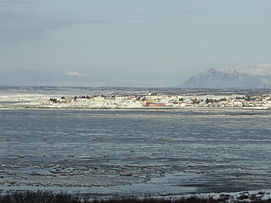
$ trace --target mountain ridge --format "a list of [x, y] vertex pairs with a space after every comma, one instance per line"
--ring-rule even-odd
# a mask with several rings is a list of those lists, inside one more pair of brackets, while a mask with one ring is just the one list
[[260, 64], [258, 65], [244, 65], [232, 67], [220, 68], [209, 68], [207, 71], [196, 74], [187, 79], [180, 87], [187, 88], [263, 88], [271, 86], [271, 64]]

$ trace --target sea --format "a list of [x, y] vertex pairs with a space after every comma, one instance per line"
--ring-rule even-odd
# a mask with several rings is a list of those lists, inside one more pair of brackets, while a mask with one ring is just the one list
[[[16, 191], [38, 190], [79, 194], [89, 194], [96, 198], [117, 197], [137, 197], [179, 195], [186, 194], [232, 192], [265, 189], [271, 189], [271, 110], [251, 110], [233, 109], [229, 110], [171, 109], [129, 109], [125, 110], [103, 109], [99, 110], [89, 109], [14, 109], [0, 109], [0, 193]], [[211, 94], [260, 94], [262, 90], [224, 90], [161, 88], [152, 89], [144, 88], [112, 88], [108, 87], [98, 88], [58, 87], [22, 87], [0, 86], [0, 95], [31, 94], [64, 95], [120, 95], [145, 94], [149, 92], [154, 92], [166, 94], [190, 94], [194, 95]]]

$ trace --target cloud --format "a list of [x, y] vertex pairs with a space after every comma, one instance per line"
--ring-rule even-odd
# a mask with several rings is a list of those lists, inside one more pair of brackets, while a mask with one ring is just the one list
[[38, 40], [45, 37], [49, 31], [69, 27], [74, 25], [83, 24], [102, 24], [107, 23], [108, 19], [80, 19], [64, 17], [54, 16], [38, 15], [29, 13], [17, 12], [9, 10], [7, 11], [0, 8], [0, 31], [1, 35], [0, 40], [0, 46], [3, 45], [17, 44], [25, 41], [29, 41]]
[[71, 76], [77, 76], [75, 77], [79, 76], [83, 76], [81, 73], [77, 72], [70, 71], [66, 71], [66, 75]]
[[181, 13], [186, 14], [188, 14], [192, 12], [192, 11], [188, 9], [182, 9], [178, 11]]
[[69, 22], [61, 20], [54, 19], [46, 17], [29, 14], [25, 14], [12, 12], [0, 12], [0, 30], [1, 36], [0, 41], [0, 45], [11, 44], [16, 44], [25, 41], [32, 40], [36, 40], [41, 38], [45, 36], [47, 31], [54, 29], [56, 29], [67, 26], [74, 22]]
[[265, 68], [271, 68], [271, 63], [266, 63], [264, 64], [259, 64], [257, 65]]
[[33, 1], [31, 0], [1, 0], [0, 5], [3, 6], [18, 5], [29, 5], [33, 4]]
[[124, 21], [130, 21], [128, 22], [132, 21], [135, 22], [140, 21], [138, 22], [142, 21], [151, 20], [152, 18], [144, 13], [137, 13], [133, 15], [125, 16], [123, 17]]

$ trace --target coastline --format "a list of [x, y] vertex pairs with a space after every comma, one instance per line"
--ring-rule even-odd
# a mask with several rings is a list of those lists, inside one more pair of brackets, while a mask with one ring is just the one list
[[246, 111], [267, 110], [271, 110], [271, 95], [264, 94], [256, 95], [238, 95], [234, 94], [224, 95], [214, 95], [210, 94], [200, 95], [195, 94], [175, 95], [166, 94], [160, 95], [156, 93], [154, 94], [143, 94], [139, 95], [131, 93], [129, 96], [118, 95], [112, 94], [107, 96], [103, 95], [98, 95], [90, 96], [86, 95], [76, 96], [69, 95], [69, 96], [52, 95], [38, 94], [6, 94], [0, 95], [0, 110], [5, 109], [50, 109], [57, 110], [55, 109], [76, 110], [120, 110], [157, 111], [233, 111]]
[[[93, 104], [91, 99], [81, 98], [76, 101], [67, 102], [58, 95], [51, 96], [47, 95], [38, 95], [28, 94], [28, 96], [24, 95], [14, 95], [10, 98], [8, 94], [3, 97], [0, 96], [0, 114], [2, 111], [3, 120], [9, 120], [14, 112], [15, 117], [15, 121], [31, 119], [25, 123], [35, 122], [35, 115], [43, 114], [47, 116], [41, 117], [44, 123], [50, 123], [58, 128], [50, 133], [51, 138], [43, 137], [36, 143], [39, 149], [44, 144], [51, 149], [55, 143], [50, 140], [59, 139], [65, 135], [64, 141], [60, 141], [59, 145], [55, 146], [68, 150], [74, 144], [75, 150], [78, 142], [83, 147], [86, 141], [78, 140], [83, 138], [84, 132], [97, 129], [95, 124], [99, 124], [104, 122], [107, 117], [107, 124], [120, 120], [123, 122], [131, 118], [132, 123], [135, 126], [140, 119], [143, 127], [148, 122], [158, 122], [155, 126], [151, 125], [149, 130], [136, 133], [135, 136], [129, 136], [132, 131], [125, 134], [128, 137], [122, 140], [131, 143], [127, 147], [127, 151], [134, 147], [134, 140], [137, 140], [138, 152], [142, 151], [140, 147], [145, 138], [144, 136], [152, 133], [155, 127], [157, 128], [157, 134], [160, 138], [153, 136], [152, 139], [156, 141], [154, 147], [158, 147], [167, 143], [172, 147], [175, 143], [178, 151], [180, 145], [184, 147], [180, 149], [186, 150], [186, 146], [190, 146], [192, 151], [196, 156], [199, 146], [207, 150], [206, 153], [210, 151], [210, 159], [218, 161], [215, 167], [212, 162], [206, 165], [201, 165], [195, 158], [194, 163], [197, 167], [190, 164], [191, 160], [191, 156], [187, 155], [188, 157], [184, 159], [183, 153], [176, 157], [185, 162], [184, 167], [176, 169], [168, 169], [167, 175], [171, 175], [172, 171], [184, 171], [185, 175], [183, 177], [191, 175], [195, 176], [194, 182], [179, 181], [179, 183], [184, 183], [183, 187], [197, 187], [207, 189], [193, 192], [189, 191], [187, 193], [183, 192], [177, 188], [174, 192], [169, 194], [168, 191], [160, 193], [160, 197], [158, 193], [149, 193], [152, 198], [166, 198], [170, 199], [187, 198], [197, 196], [201, 198], [217, 197], [226, 196], [232, 199], [240, 196], [253, 198], [258, 195], [264, 198], [271, 193], [270, 190], [253, 190], [256, 189], [262, 189], [260, 185], [250, 186], [249, 178], [255, 178], [255, 183], [264, 183], [261, 180], [246, 171], [251, 177], [247, 176], [248, 180], [245, 182], [247, 187], [240, 187], [242, 183], [238, 170], [232, 173], [228, 172], [229, 178], [234, 182], [223, 187], [224, 181], [228, 181], [226, 176], [224, 180], [224, 172], [220, 163], [221, 159], [225, 160], [225, 166], [229, 165], [232, 170], [231, 162], [227, 162], [228, 158], [226, 153], [231, 153], [231, 150], [239, 150], [239, 145], [244, 146], [244, 150], [250, 151], [257, 143], [262, 146], [261, 142], [266, 144], [266, 150], [268, 149], [269, 139], [264, 137], [259, 139], [256, 132], [254, 130], [253, 126], [257, 121], [259, 126], [263, 125], [260, 123], [267, 121], [271, 118], [271, 108], [267, 106], [263, 106], [241, 107], [237, 106], [233, 107], [229, 106], [225, 107], [213, 105], [207, 106], [198, 106], [198, 104], [179, 107], [168, 106], [152, 107], [120, 107], [126, 100], [119, 102], [120, 106], [96, 107], [90, 106]], [[94, 160], [95, 156], [100, 162], [106, 162], [111, 159], [102, 156], [96, 157], [95, 153], [88, 156], [77, 156], [73, 157], [67, 156], [62, 159], [62, 153], [57, 156], [40, 154], [39, 160], [47, 159], [52, 160], [56, 159], [59, 162], [52, 161], [52, 165], [44, 166], [43, 161], [38, 164], [29, 166], [32, 172], [22, 173], [22, 178], [27, 174], [34, 179], [28, 182], [23, 179], [14, 184], [12, 181], [13, 174], [7, 174], [3, 173], [5, 177], [1, 179], [11, 184], [3, 186], [12, 189], [17, 187], [18, 191], [25, 190], [28, 186], [40, 190], [46, 190], [60, 184], [59, 188], [63, 189], [72, 185], [76, 185], [76, 177], [81, 173], [86, 173], [83, 180], [90, 177], [89, 186], [78, 187], [75, 192], [83, 190], [86, 192], [93, 189], [95, 195], [95, 179], [100, 169], [105, 171], [102, 175], [107, 174], [108, 181], [114, 175], [119, 175], [119, 177], [115, 177], [116, 181], [122, 180], [124, 176], [126, 183], [135, 179], [141, 181], [149, 181], [156, 178], [156, 171], [160, 171], [162, 175], [160, 179], [165, 177], [162, 169], [152, 168], [148, 163], [148, 156], [147, 156], [145, 165], [136, 167], [132, 164], [128, 164], [121, 167], [121, 169], [116, 169], [113, 162], [112, 165], [104, 164], [98, 166], [87, 166], [87, 169], [78, 167], [75, 163], [68, 167], [60, 165], [65, 163], [70, 159], [79, 163], [84, 162], [88, 163]], [[98, 143], [105, 147], [103, 139], [108, 135], [109, 143], [114, 142], [110, 135], [118, 129], [109, 127], [107, 131], [102, 131], [100, 137], [95, 137], [97, 133], [93, 131], [94, 137], [90, 139], [87, 135], [84, 139], [88, 140], [89, 145], [87, 149], [92, 149], [97, 152], [95, 147]], [[35, 157], [29, 156], [22, 156], [17, 152], [18, 157], [14, 156], [7, 156], [3, 158], [9, 162], [16, 160], [9, 170], [16, 173], [17, 171], [24, 170], [24, 161], [31, 159], [36, 162]], [[238, 123], [241, 120], [249, 120], [246, 126], [249, 127], [250, 137], [225, 137], [231, 135], [233, 129], [231, 124], [237, 121], [237, 125], [235, 131], [236, 133], [241, 132]], [[168, 133], [172, 125], [182, 130], [181, 126], [188, 124], [185, 122], [191, 122], [191, 129], [187, 131], [187, 137], [174, 137], [174, 132]], [[212, 136], [208, 136], [209, 128], [201, 134], [202, 127], [207, 126], [212, 126], [214, 122], [221, 122], [219, 128], [211, 133]], [[71, 117], [65, 117], [71, 114], [75, 116], [69, 126], [76, 126], [68, 129], [64, 132], [60, 131], [58, 125], [62, 122], [65, 126]], [[104, 177], [101, 177], [101, 183], [97, 182], [97, 191], [105, 190], [105, 194], [108, 189]], [[44, 180], [47, 176], [50, 177], [59, 178], [55, 181], [51, 182], [47, 188]], [[166, 160], [160, 158], [159, 151], [154, 150], [153, 153], [159, 153], [154, 162], [163, 164]], [[75, 181], [61, 185], [61, 181], [64, 181], [65, 177], [74, 177]], [[3, 137], [2, 142], [12, 146], [13, 140], [8, 137]], [[214, 182], [213, 178], [217, 175], [221, 175], [220, 179], [221, 183]], [[168, 158], [172, 158], [172, 167], [175, 167], [175, 157], [170, 154]], [[67, 175], [71, 172], [65, 170], [75, 169], [79, 168], [78, 173], [73, 171], [71, 176]], [[65, 139], [69, 138], [69, 136], [74, 136], [73, 140], [69, 143], [65, 143]], [[202, 182], [198, 181], [197, 175], [205, 176], [208, 178], [202, 177]], [[107, 147], [108, 151], [107, 156], [112, 155], [111, 151], [111, 147]], [[91, 125], [92, 118], [99, 119], [98, 123], [95, 122]], [[51, 102], [49, 98], [55, 97], [58, 102]], [[190, 102], [196, 97], [189, 96], [187, 101]], [[85, 122], [85, 130], [82, 130], [80, 124]], [[34, 127], [38, 135], [41, 132], [38, 127]], [[200, 124], [198, 127], [194, 124], [197, 118]], [[44, 175], [43, 170], [50, 170], [48, 174]], [[51, 119], [57, 115], [62, 115], [57, 119]], [[33, 134], [32, 140], [37, 139], [36, 134]], [[132, 150], [130, 155], [134, 156], [136, 151]], [[98, 104], [108, 104], [104, 100]], [[22, 136], [21, 138], [28, 140], [28, 136]], [[210, 148], [206, 147], [209, 143], [213, 143]], [[124, 185], [126, 192], [130, 187]], [[222, 131], [229, 129], [230, 134]], [[224, 137], [215, 137], [224, 133]], [[235, 165], [239, 171], [239, 162]], [[121, 148], [118, 153], [125, 153]], [[242, 192], [229, 192], [232, 191], [239, 191], [238, 186]], [[115, 186], [117, 191], [121, 185]], [[26, 141], [24, 146], [28, 146], [28, 141]], [[25, 151], [29, 150], [28, 147], [24, 147]], [[208, 193], [208, 191], [217, 192], [219, 193]], [[223, 150], [222, 154], [219, 154], [219, 150]], [[108, 100], [115, 102], [111, 97]], [[101, 124], [100, 130], [105, 127]], [[215, 186], [221, 187], [218, 191]], [[153, 176], [150, 176], [150, 171], [152, 171]], [[152, 146], [153, 142], [150, 142], [149, 146]], [[217, 152], [219, 155], [221, 158], [217, 158]], [[162, 123], [164, 127], [159, 128]], [[229, 160], [234, 161], [236, 157]], [[94, 172], [86, 170], [93, 169]], [[172, 185], [178, 184], [175, 181]], [[138, 186], [141, 192], [142, 187]], [[138, 132], [138, 128], [133, 132]], [[154, 184], [150, 182], [152, 188]], [[269, 187], [269, 183], [264, 186]], [[23, 165], [17, 164], [18, 161]], [[34, 184], [40, 184], [38, 187]], [[138, 194], [133, 192], [129, 194]], [[121, 134], [119, 131], [116, 135]], [[3, 165], [4, 171], [6, 166]], [[13, 134], [13, 130], [9, 131]], [[17, 135], [21, 135], [20, 131]], [[145, 139], [149, 140], [149, 136]], [[97, 192], [96, 196], [100, 196]], [[51, 128], [46, 128], [46, 131]], [[171, 98], [166, 96], [164, 98]], [[122, 145], [126, 146], [127, 143]], [[81, 181], [80, 184], [84, 185]], [[68, 96], [71, 98], [74, 96]], [[3, 146], [9, 146], [4, 144]], [[243, 160], [243, 156], [240, 158]], [[265, 129], [268, 130], [267, 126]]]
[[36, 105], [25, 103], [1, 104], [0, 102], [0, 110], [22, 109], [36, 110], [71, 110], [100, 111], [163, 111], [167, 112], [171, 111], [178, 112], [230, 112], [261, 111], [270, 111], [271, 107], [197, 107], [199, 106], [193, 107], [91, 107], [87, 105], [76, 106], [72, 106], [66, 105], [68, 106], [58, 105], [60, 106], [54, 105], [55, 106]]
[[102, 202], [107, 203], [113, 202], [114, 203], [125, 203], [129, 202], [138, 203], [170, 203], [189, 203], [193, 202], [206, 203], [237, 203], [242, 202], [249, 203], [261, 203], [259, 202], [267, 203], [271, 201], [271, 189], [264, 189], [262, 190], [243, 191], [237, 192], [206, 193], [180, 195], [146, 196], [142, 197], [138, 196], [111, 196], [109, 195], [103, 198], [99, 197], [94, 194], [83, 194], [79, 193], [75, 194], [65, 193], [59, 193], [51, 191], [44, 191], [40, 190], [36, 191], [15, 191], [4, 193], [0, 193], [0, 201], [2, 202], [17, 203], [20, 198], [20, 203], [37, 201], [38, 199], [42, 199], [48, 203], [53, 202], [60, 198], [64, 201], [68, 203], [77, 203], [81, 202], [90, 203]]

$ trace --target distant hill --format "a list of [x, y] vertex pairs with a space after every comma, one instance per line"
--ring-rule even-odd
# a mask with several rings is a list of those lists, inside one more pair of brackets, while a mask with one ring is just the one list
[[61, 74], [57, 74], [49, 72], [43, 71], [31, 70], [26, 69], [22, 69], [12, 72], [0, 73], [0, 85], [10, 85], [29, 86], [33, 85], [46, 86], [97, 86], [98, 82], [92, 78], [88, 76], [83, 76], [76, 72], [69, 72]]
[[219, 69], [211, 68], [204, 72], [194, 75], [184, 82], [180, 87], [189, 88], [265, 88], [263, 87], [271, 88], [271, 64], [261, 64], [259, 65], [244, 65], [236, 67], [221, 68]]

